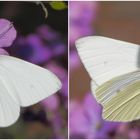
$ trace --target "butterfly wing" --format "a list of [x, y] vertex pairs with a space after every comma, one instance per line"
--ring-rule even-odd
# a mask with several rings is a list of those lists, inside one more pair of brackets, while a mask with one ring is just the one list
[[121, 121], [125, 122], [139, 119], [140, 117], [140, 101], [139, 103], [140, 97], [140, 89], [139, 91], [140, 83], [140, 71], [135, 71], [116, 78], [111, 79], [111, 80], [105, 83], [96, 89], [96, 97], [97, 101], [103, 105], [103, 114], [102, 114], [104, 119], [112, 121]]
[[49, 96], [58, 91], [61, 87], [61, 83], [59, 79], [51, 72], [45, 69], [33, 64], [27, 62], [20, 59], [14, 57], [1, 55], [0, 58], [0, 70], [7, 85], [7, 89], [12, 92], [11, 93], [10, 95], [19, 105], [24, 106], [28, 106], [36, 103]]
[[138, 54], [140, 49], [139, 45], [134, 44], [126, 42], [108, 38], [104, 37], [92, 36], [94, 37], [87, 37], [80, 39], [76, 41], [76, 46], [80, 57], [83, 63], [91, 78], [99, 85], [100, 85], [114, 77], [128, 73], [134, 71], [138, 69]]
[[18, 119], [20, 111], [20, 106], [17, 104], [13, 98], [10, 98], [10, 94], [11, 94], [4, 79], [0, 76], [0, 94], [1, 92], [0, 97], [0, 127], [6, 127], [13, 124]]
[[[89, 37], [83, 38], [77, 41], [76, 44], [80, 57], [86, 69], [90, 75], [92, 79], [91, 84], [92, 90], [98, 102], [102, 104], [104, 109], [103, 112], [103, 116], [105, 119], [117, 121], [130, 121], [134, 119], [138, 119], [139, 114], [135, 116], [128, 115], [131, 117], [125, 118], [123, 115], [124, 108], [126, 110], [126, 105], [129, 109], [133, 106], [132, 105], [137, 99], [132, 100], [128, 101], [125, 105], [125, 107], [123, 105], [119, 107], [120, 108], [113, 111], [113, 108], [115, 106], [119, 106], [120, 102], [124, 104], [125, 100], [122, 96], [129, 94], [130, 98], [133, 94], [133, 90], [131, 94], [127, 93], [127, 88], [131, 88], [136, 86], [134, 82], [139, 83], [138, 80], [140, 77], [136, 80], [132, 80], [134, 76], [135, 77], [140, 74], [137, 71], [139, 67], [138, 56], [139, 58], [139, 49], [140, 49], [139, 45], [134, 44], [122, 41], [112, 39], [108, 38], [95, 36], [96, 37]], [[122, 109], [122, 113], [117, 113], [121, 110], [118, 109]], [[114, 101], [114, 106], [110, 104]], [[118, 100], [122, 97], [124, 100]], [[108, 115], [111, 113], [112, 110], [113, 112], [111, 115]], [[125, 89], [125, 92], [122, 90], [121, 89]], [[131, 110], [129, 113], [132, 114]], [[109, 116], [111, 116], [115, 117], [113, 118]], [[137, 104], [136, 107], [138, 107]], [[138, 114], [137, 110], [136, 111]], [[118, 116], [120, 115], [121, 117]]]

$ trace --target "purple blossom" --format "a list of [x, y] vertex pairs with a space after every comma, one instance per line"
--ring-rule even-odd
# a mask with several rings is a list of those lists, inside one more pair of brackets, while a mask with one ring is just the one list
[[14, 52], [17, 56], [36, 64], [44, 64], [47, 62], [48, 62], [54, 58], [59, 57], [60, 57], [65, 54], [67, 49], [66, 48], [65, 44], [63, 42], [62, 38], [56, 31], [52, 30], [49, 26], [45, 25], [41, 25], [43, 26], [38, 27], [33, 34], [29, 34], [28, 36], [24, 37], [18, 37], [18, 38], [15, 45], [11, 48], [16, 51]]
[[[89, 94], [86, 99], [85, 100], [85, 101], [79, 102], [75, 101], [71, 101], [70, 106], [70, 133], [71, 137], [75, 138], [75, 135], [82, 136], [78, 138], [94, 138], [95, 136], [96, 130], [96, 126], [100, 124], [100, 119], [98, 118], [99, 114], [99, 112], [95, 110], [94, 109], [94, 108], [98, 110], [100, 108], [95, 107], [95, 103], [93, 102], [96, 102], [92, 96], [91, 95], [91, 100], [89, 97], [88, 98]], [[88, 99], [89, 101], [88, 103], [87, 101]], [[91, 135], [92, 132], [92, 136], [88, 136]], [[93, 108], [92, 109], [92, 110], [89, 109]], [[92, 103], [91, 101], [92, 99]]]
[[32, 51], [32, 55], [29, 56], [28, 59], [30, 62], [37, 63], [41, 63], [45, 61], [50, 59], [52, 57], [52, 53], [51, 53], [49, 48], [48, 50], [48, 47], [43, 44], [41, 40], [37, 34], [32, 34], [28, 36], [27, 35], [26, 42]]
[[48, 69], [57, 75], [60, 79], [62, 83], [62, 87], [60, 91], [61, 91], [62, 95], [66, 97], [68, 96], [68, 92], [67, 94], [68, 90], [67, 92], [68, 86], [68, 82], [67, 71], [63, 68], [61, 67], [56, 63], [52, 61], [52, 62], [46, 65], [46, 66], [44, 67]]
[[97, 5], [98, 7], [97, 2], [92, 2], [88, 1], [84, 2], [78, 2], [74, 1], [76, 2], [70, 2], [70, 42], [71, 46], [73, 46], [75, 42], [75, 40], [81, 37], [89, 35], [92, 35], [94, 32], [92, 25], [93, 21], [94, 22], [96, 18]]
[[83, 107], [82, 104], [79, 103], [75, 101], [71, 101], [70, 104], [70, 117], [69, 115], [70, 121], [70, 134], [71, 138], [76, 138], [74, 137], [78, 135], [82, 137], [78, 137], [80, 138], [84, 138], [86, 134], [88, 131], [87, 125], [88, 121], [85, 116], [84, 113]]
[[99, 105], [91, 94], [87, 94], [85, 98], [82, 102], [72, 101], [71, 100], [70, 109], [70, 136], [74, 138], [78, 136], [80, 138], [108, 138], [109, 132], [111, 132], [119, 126], [119, 123], [113, 123], [107, 122], [103, 120], [102, 121], [101, 112], [101, 106]]
[[140, 138], [139, 129], [137, 128], [135, 128], [129, 131], [129, 135], [130, 139], [139, 139]]
[[55, 111], [57, 110], [60, 104], [59, 98], [58, 98], [57, 94], [54, 94], [48, 97], [48, 98], [43, 100], [42, 102], [41, 100], [42, 105], [48, 110]]
[[5, 50], [1, 48], [0, 49], [0, 55], [9, 55], [9, 53]]
[[11, 46], [16, 37], [16, 33], [17, 34], [15, 29], [12, 23], [9, 21], [5, 19], [0, 19], [0, 54], [3, 55], [9, 55], [7, 51], [1, 48], [3, 47], [7, 47]]
[[73, 1], [75, 2], [70, 2], [70, 15], [71, 21], [75, 20], [76, 21], [81, 21], [80, 24], [88, 24], [95, 20], [96, 16], [97, 4], [97, 2], [90, 1], [86, 2], [88, 1], [83, 1], [79, 2]]
[[37, 34], [42, 38], [47, 41], [53, 41], [57, 39], [58, 40], [59, 39], [60, 41], [60, 34], [59, 36], [58, 32], [54, 31], [53, 29], [46, 25], [41, 25], [36, 31]]
[[9, 21], [5, 19], [0, 19], [0, 47], [7, 47], [11, 46], [16, 37], [16, 33], [17, 34], [15, 29], [12, 23]]
[[[62, 39], [61, 35], [57, 32], [53, 30], [53, 29], [46, 25], [43, 25], [39, 27], [36, 32], [40, 37], [44, 43], [45, 44], [48, 46], [45, 46], [51, 48], [52, 52], [53, 55], [56, 56], [64, 55], [67, 49], [67, 48], [64, 44], [63, 42], [62, 44]], [[45, 43], [46, 42], [48, 43]]]

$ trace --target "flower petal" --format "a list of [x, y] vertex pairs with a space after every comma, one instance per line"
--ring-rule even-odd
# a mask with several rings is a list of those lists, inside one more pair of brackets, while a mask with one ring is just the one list
[[11, 45], [15, 39], [16, 38], [16, 34], [17, 34], [15, 29], [12, 23], [9, 21], [5, 19], [0, 19], [0, 47], [7, 47]]
[[1, 48], [0, 49], [0, 55], [9, 55], [9, 53], [5, 50]]

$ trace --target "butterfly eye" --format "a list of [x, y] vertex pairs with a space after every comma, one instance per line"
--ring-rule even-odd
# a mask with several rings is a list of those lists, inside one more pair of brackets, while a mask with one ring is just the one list
[[0, 38], [4, 36], [13, 26], [13, 22], [10, 22], [9, 24], [5, 26], [2, 30], [0, 28]]

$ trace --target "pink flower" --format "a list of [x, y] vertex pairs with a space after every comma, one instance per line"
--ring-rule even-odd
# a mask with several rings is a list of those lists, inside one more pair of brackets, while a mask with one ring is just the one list
[[70, 102], [70, 134], [71, 138], [90, 138], [88, 139], [95, 138], [109, 138], [109, 133], [116, 130], [118, 128], [119, 124], [119, 123], [108, 122], [103, 120], [101, 116], [101, 107], [96, 101], [92, 94], [87, 94], [84, 99], [84, 100], [77, 102], [79, 101], [74, 101], [74, 100]]
[[70, 2], [70, 46], [74, 47], [75, 40], [76, 40], [81, 37], [91, 35], [95, 34], [94, 33], [93, 22], [95, 21], [97, 12], [98, 5], [97, 2], [90, 1], [86, 2], [82, 1], [80, 2], [72, 1], [74, 2]]
[[16, 37], [16, 33], [17, 34], [15, 29], [12, 23], [9, 21], [5, 19], [0, 19], [0, 47], [9, 47], [11, 44], [12, 46], [12, 44]]
[[62, 83], [62, 87], [60, 91], [60, 94], [61, 92], [63, 96], [66, 97], [68, 96], [67, 89], [68, 89], [67, 85], [68, 87], [68, 82], [67, 71], [63, 68], [61, 67], [56, 63], [52, 61], [53, 62], [51, 62], [44, 67], [51, 71], [55, 73], [57, 76], [58, 74], [58, 76], [60, 79]]
[[9, 21], [5, 19], [0, 19], [0, 54], [3, 55], [8, 55], [8, 52], [5, 50], [1, 48], [3, 47], [7, 47], [11, 46], [16, 37], [16, 33], [17, 34], [15, 29], [12, 23]]
[[45, 99], [42, 101], [41, 102], [44, 107], [45, 105], [45, 108], [49, 110], [56, 111], [58, 109], [60, 102], [59, 104], [59, 99], [57, 95], [58, 94], [55, 94], [51, 96], [46, 99]]

